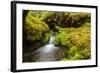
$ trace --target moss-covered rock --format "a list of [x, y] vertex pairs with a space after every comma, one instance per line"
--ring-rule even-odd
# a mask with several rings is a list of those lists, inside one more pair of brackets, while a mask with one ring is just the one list
[[90, 16], [91, 18], [91, 14], [89, 13], [75, 12], [73, 12], [69, 13], [71, 12], [66, 13], [68, 12], [64, 13], [64, 18], [61, 24], [61, 27], [63, 24], [63, 27], [79, 27], [83, 25], [84, 23], [89, 22], [89, 24], [91, 20]]
[[72, 45], [72, 44], [68, 39], [69, 37], [67, 33], [63, 32], [61, 32], [61, 33], [55, 36], [54, 44], [56, 45], [69, 47], [69, 49]]
[[46, 44], [48, 43], [52, 34], [51, 32], [46, 32], [48, 33], [44, 33], [43, 37], [41, 38], [43, 43]]
[[26, 37], [27, 40], [31, 41], [40, 40], [41, 39], [43, 35], [42, 34], [49, 31], [49, 28], [47, 24], [39, 19], [37, 16], [37, 18], [32, 15], [32, 11], [29, 11], [27, 16], [26, 17], [26, 21], [24, 27], [24, 31], [27, 31], [25, 32], [27, 36]]
[[90, 45], [91, 47], [90, 43], [91, 44], [90, 37], [91, 35], [90, 34], [91, 30], [90, 32], [90, 27], [86, 27], [82, 28], [80, 28], [77, 30], [79, 31], [73, 32], [68, 36], [70, 36], [69, 39], [75, 46], [76, 44], [76, 48], [77, 47], [79, 52], [82, 56], [81, 59], [87, 59], [91, 58], [91, 49]]
[[[27, 16], [26, 14], [26, 18], [24, 15], [25, 19], [24, 17], [23, 30], [23, 43], [24, 41], [23, 45], [24, 49], [23, 53], [35, 51], [37, 49], [42, 46], [49, 41], [50, 34], [49, 36], [50, 32], [48, 25], [42, 20], [42, 15], [40, 19], [39, 17], [40, 17], [38, 13], [39, 12], [32, 11], [28, 11]], [[34, 14], [35, 12], [36, 14], [37, 15]]]
[[91, 57], [91, 51], [90, 42], [91, 44], [90, 37], [90, 32], [91, 34], [90, 25], [91, 27], [90, 23], [85, 23], [84, 25], [79, 28], [62, 28], [57, 26], [57, 28], [59, 32], [60, 33], [55, 36], [54, 44], [56, 45], [65, 46], [67, 48], [69, 48], [69, 52], [68, 49], [65, 53], [65, 55], [69, 55], [71, 57], [65, 56], [64, 59], [65, 61], [65, 57], [68, 61], [68, 59], [71, 60], [77, 59], [75, 60], [80, 59], [78, 60], [83, 59], [90, 59]]

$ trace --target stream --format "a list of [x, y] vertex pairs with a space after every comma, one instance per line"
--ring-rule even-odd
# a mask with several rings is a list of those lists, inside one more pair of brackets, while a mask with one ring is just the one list
[[35, 53], [38, 53], [34, 56], [38, 59], [36, 59], [37, 62], [41, 61], [39, 62], [46, 61], [56, 61], [57, 59], [57, 55], [58, 47], [55, 47], [54, 42], [53, 44], [54, 40], [54, 36], [51, 36], [49, 42], [49, 43], [42, 47], [38, 49]]
[[57, 61], [61, 60], [62, 56], [61, 54], [66, 50], [59, 48], [54, 45], [54, 37], [53, 34], [50, 38], [49, 43], [39, 48], [37, 48], [39, 49], [31, 53], [28, 53], [24, 56], [26, 56], [26, 62], [42, 62], [53, 61]]

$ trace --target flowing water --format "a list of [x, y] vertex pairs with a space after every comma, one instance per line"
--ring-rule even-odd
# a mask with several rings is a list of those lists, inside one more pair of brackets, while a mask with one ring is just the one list
[[56, 47], [55, 46], [53, 42], [54, 42], [54, 36], [51, 36], [49, 42], [49, 43], [42, 47], [38, 49], [35, 53], [38, 53], [34, 56], [32, 56], [37, 58], [35, 58], [37, 63], [38, 62], [41, 61], [39, 62], [44, 61], [56, 61], [57, 59], [57, 55], [56, 57], [58, 48]]

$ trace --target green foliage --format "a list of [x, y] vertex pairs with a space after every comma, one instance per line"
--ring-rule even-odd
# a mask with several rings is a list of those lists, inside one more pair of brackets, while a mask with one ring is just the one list
[[72, 45], [70, 41], [68, 39], [68, 34], [64, 33], [66, 32], [61, 32], [61, 33], [55, 36], [54, 44], [57, 45], [66, 46], [67, 47], [71, 47]]
[[75, 45], [77, 46], [75, 47], [77, 47], [79, 52], [82, 56], [82, 59], [89, 59], [91, 56], [90, 52], [91, 54], [90, 50], [91, 52], [90, 47], [91, 49], [90, 45], [91, 43], [90, 38], [90, 34], [91, 30], [90, 32], [90, 27], [82, 27], [84, 28], [80, 28], [76, 31], [72, 32], [69, 36], [70, 36], [69, 40]]
[[78, 51], [76, 46], [74, 46], [70, 48], [69, 54], [71, 54], [72, 58]]
[[26, 33], [27, 37], [26, 35], [27, 40], [31, 41], [40, 40], [41, 39], [43, 35], [42, 34], [49, 31], [49, 28], [47, 24], [39, 19], [37, 15], [37, 18], [33, 16], [32, 15], [32, 11], [29, 11], [27, 16], [26, 17], [26, 21], [24, 26]]
[[39, 20], [44, 20], [48, 17], [53, 15], [52, 14], [55, 12], [45, 11], [30, 11], [33, 17], [34, 16], [36, 18], [41, 19]]
[[90, 38], [90, 31], [91, 33], [90, 27], [90, 23], [84, 23], [83, 26], [82, 26], [79, 28], [63, 28], [56, 26], [57, 30], [58, 28], [59, 34], [55, 36], [55, 42], [54, 40], [55, 45], [65, 46], [70, 49], [69, 50], [68, 52], [68, 49], [65, 53], [66, 55], [70, 55], [71, 57], [70, 58], [66, 57], [63, 57], [67, 59], [67, 60], [70, 59], [68, 60], [80, 59], [78, 60], [83, 59], [87, 59], [91, 58], [91, 52], [90, 41], [91, 43]]
[[80, 60], [81, 59], [81, 55], [78, 53], [77, 53], [69, 60]]
[[50, 36], [53, 34], [51, 32], [47, 32], [46, 34], [45, 32], [42, 38], [42, 42], [45, 44], [48, 43], [49, 39], [50, 41]]
[[91, 27], [91, 24], [89, 23], [85, 23], [80, 27]]
[[71, 12], [69, 13], [65, 13], [64, 16], [65, 17], [63, 21], [65, 25], [65, 26], [70, 27], [79, 27], [83, 25], [84, 23], [89, 22], [90, 23], [91, 18], [90, 20], [91, 14], [89, 13], [84, 13], [80, 12], [80, 13], [75, 12]]
[[70, 59], [64, 58], [63, 57], [62, 61], [65, 61]]

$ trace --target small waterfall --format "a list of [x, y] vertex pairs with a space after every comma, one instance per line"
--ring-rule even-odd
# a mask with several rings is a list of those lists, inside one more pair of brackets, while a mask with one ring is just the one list
[[35, 51], [39, 53], [36, 55], [38, 59], [36, 60], [37, 62], [40, 61], [40, 62], [43, 61], [55, 61], [56, 59], [55, 55], [57, 50], [59, 49], [56, 47], [55, 46], [53, 43], [54, 43], [54, 36], [51, 36], [49, 42], [49, 43], [44, 46], [39, 48], [39, 50]]
[[54, 44], [54, 36], [51, 36], [49, 42], [49, 43], [39, 49], [43, 52], [46, 53], [47, 53], [55, 50], [56, 48]]
[[54, 40], [54, 36], [51, 36], [49, 42], [49, 44], [53, 44]]

